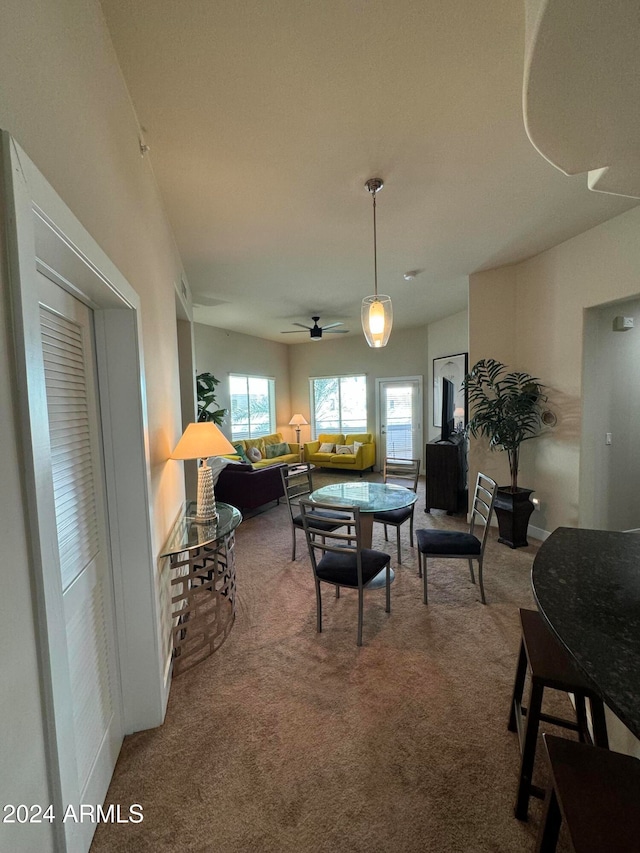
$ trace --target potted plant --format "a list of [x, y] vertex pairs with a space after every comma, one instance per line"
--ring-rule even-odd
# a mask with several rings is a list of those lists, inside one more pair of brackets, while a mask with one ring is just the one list
[[511, 485], [498, 487], [495, 505], [500, 534], [499, 541], [514, 548], [528, 545], [526, 537], [529, 518], [534, 508], [530, 498], [533, 490], [517, 487], [520, 447], [523, 442], [538, 436], [543, 426], [543, 410], [541, 404], [547, 400], [544, 391], [544, 387], [538, 379], [525, 372], [508, 372], [505, 364], [493, 359], [482, 359], [475, 364], [464, 380], [464, 385], [472, 412], [466, 431], [475, 437], [482, 436], [488, 438], [490, 450], [507, 450], [511, 479]]
[[198, 421], [212, 422], [221, 426], [227, 413], [227, 409], [218, 409], [216, 399], [216, 387], [220, 381], [210, 373], [206, 372], [196, 375], [197, 408], [198, 412]]

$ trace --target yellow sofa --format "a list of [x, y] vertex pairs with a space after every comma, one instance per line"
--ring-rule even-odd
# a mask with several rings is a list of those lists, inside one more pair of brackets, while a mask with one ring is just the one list
[[[259, 461], [251, 463], [255, 469], [263, 468], [273, 465], [285, 463], [290, 464], [296, 463], [300, 461], [300, 445], [296, 443], [291, 443], [285, 442], [280, 432], [255, 439], [237, 440], [232, 440], [232, 444], [235, 446], [241, 445], [245, 453], [252, 447], [257, 447], [260, 451], [263, 458]], [[268, 448], [278, 444], [286, 444], [287, 452], [283, 452], [276, 456], [270, 457]], [[228, 458], [244, 461], [240, 455], [230, 455]]]
[[[304, 460], [317, 466], [332, 469], [352, 470], [360, 472], [373, 467], [376, 460], [376, 449], [372, 434], [365, 433], [363, 434], [319, 434], [318, 440], [304, 444]], [[336, 445], [353, 446], [354, 441], [360, 442], [360, 446], [355, 453], [335, 453]], [[319, 452], [320, 445], [329, 443], [333, 445], [333, 452]]]

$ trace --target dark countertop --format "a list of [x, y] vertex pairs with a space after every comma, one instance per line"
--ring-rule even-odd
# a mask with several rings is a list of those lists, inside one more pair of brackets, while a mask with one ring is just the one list
[[640, 534], [570, 528], [557, 528], [541, 547], [534, 561], [532, 572], [533, 591], [541, 613], [552, 630], [593, 683], [604, 701], [636, 737], [640, 738]]

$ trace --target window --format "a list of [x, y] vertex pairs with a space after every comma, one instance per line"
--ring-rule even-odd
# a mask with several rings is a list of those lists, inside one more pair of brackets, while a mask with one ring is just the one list
[[326, 432], [340, 433], [344, 434], [366, 432], [367, 428], [366, 375], [327, 377], [310, 379], [311, 408], [313, 423], [314, 436]]
[[231, 425], [232, 440], [239, 439], [254, 438], [270, 434], [275, 431], [275, 381], [268, 378], [230, 374]]

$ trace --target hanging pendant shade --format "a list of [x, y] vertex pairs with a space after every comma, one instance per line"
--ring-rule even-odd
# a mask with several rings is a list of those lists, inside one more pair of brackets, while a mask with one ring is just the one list
[[382, 294], [365, 297], [362, 303], [361, 318], [364, 335], [370, 347], [378, 348], [387, 345], [392, 326], [393, 316], [391, 298]]
[[373, 195], [373, 223], [374, 245], [374, 295], [363, 298], [361, 313], [363, 331], [368, 344], [371, 348], [381, 348], [387, 344], [390, 335], [393, 319], [392, 304], [389, 295], [378, 294], [377, 285], [377, 242], [376, 219], [376, 194], [383, 186], [382, 180], [374, 177], [366, 182], [365, 187]]

